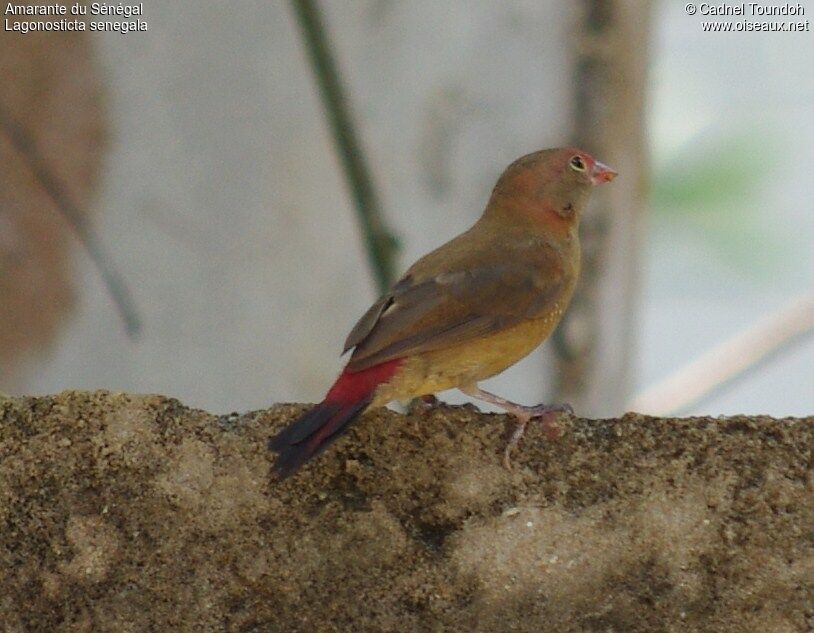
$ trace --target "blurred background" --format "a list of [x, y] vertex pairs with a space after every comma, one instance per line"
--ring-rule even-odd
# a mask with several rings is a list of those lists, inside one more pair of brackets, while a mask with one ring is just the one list
[[[621, 172], [597, 197], [584, 223], [586, 263], [577, 298], [557, 336], [520, 364], [484, 386], [522, 402], [569, 400], [581, 414], [610, 417], [630, 408], [652, 413], [801, 415], [814, 413], [814, 208], [814, 77], [810, 71], [814, 42], [811, 32], [710, 33], [677, 2], [513, 0], [507, 2], [352, 0], [333, 2], [145, 1], [145, 33], [0, 33], [0, 392], [38, 394], [77, 388], [162, 393], [215, 412], [261, 408], [276, 402], [319, 400], [342, 365], [338, 353], [347, 332], [375, 297], [388, 271], [373, 267], [359, 212], [373, 213], [373, 240], [397, 272], [476, 221], [503, 166], [524, 153], [551, 146], [579, 144]], [[332, 124], [344, 102], [349, 118], [341, 127], [356, 143], [371, 189], [350, 185]], [[131, 335], [120, 317], [116, 294], [129, 315]], [[331, 86], [345, 96], [331, 105]]]

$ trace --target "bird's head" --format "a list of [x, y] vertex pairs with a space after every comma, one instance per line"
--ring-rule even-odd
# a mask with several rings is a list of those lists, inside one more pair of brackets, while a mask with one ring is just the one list
[[585, 152], [575, 148], [558, 148], [539, 151], [522, 157], [512, 163], [501, 175], [493, 191], [487, 212], [507, 214], [521, 220], [531, 220], [554, 229], [569, 229], [576, 226], [593, 187], [599, 184], [611, 181], [618, 173]]

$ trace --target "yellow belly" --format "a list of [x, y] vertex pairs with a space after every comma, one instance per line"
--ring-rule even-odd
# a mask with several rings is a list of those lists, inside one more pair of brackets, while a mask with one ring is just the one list
[[500, 373], [526, 356], [546, 339], [559, 321], [560, 313], [552, 313], [546, 317], [525, 322], [493, 335], [455, 347], [422, 353], [408, 359], [389, 382], [378, 389], [371, 407], [382, 406], [393, 400], [402, 400], [463, 386], [470, 385]]

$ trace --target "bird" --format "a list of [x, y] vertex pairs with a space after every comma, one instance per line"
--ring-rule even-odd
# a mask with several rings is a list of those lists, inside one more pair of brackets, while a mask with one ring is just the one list
[[537, 348], [556, 328], [571, 300], [580, 270], [579, 222], [594, 186], [611, 181], [618, 173], [579, 148], [554, 148], [530, 153], [512, 162], [499, 177], [482, 215], [469, 229], [416, 261], [362, 316], [347, 336], [342, 354], [352, 351], [346, 365], [323, 399], [269, 440], [268, 447], [277, 453], [274, 468], [279, 479], [285, 479], [347, 431], [352, 422], [364, 412], [397, 401], [423, 397], [454, 388], [475, 399], [495, 405], [516, 417], [517, 425], [504, 450], [504, 465], [511, 467], [510, 455], [530, 420], [561, 411], [573, 412], [569, 405], [520, 405], [477, 387], [479, 382], [502, 372]]

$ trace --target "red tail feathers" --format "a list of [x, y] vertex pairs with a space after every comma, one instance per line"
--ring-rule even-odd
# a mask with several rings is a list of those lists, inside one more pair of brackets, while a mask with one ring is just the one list
[[269, 448], [275, 451], [279, 454], [275, 464], [275, 469], [281, 479], [293, 474], [303, 463], [323, 450], [346, 431], [351, 423], [365, 410], [372, 400], [376, 388], [389, 380], [404, 359], [397, 359], [356, 372], [345, 369], [331, 388], [322, 403], [316, 405], [298, 419], [269, 440]]

